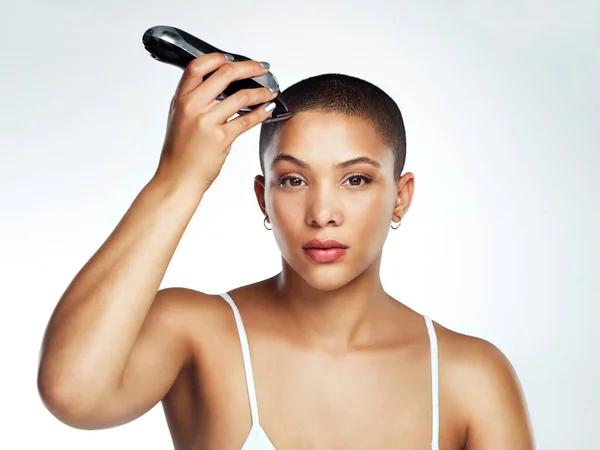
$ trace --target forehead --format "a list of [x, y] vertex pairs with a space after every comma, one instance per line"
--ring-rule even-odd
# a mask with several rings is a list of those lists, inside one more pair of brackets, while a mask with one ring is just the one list
[[308, 162], [313, 161], [322, 161], [328, 164], [361, 156], [367, 156], [380, 161], [382, 165], [393, 164], [393, 156], [391, 150], [383, 141], [380, 135], [370, 122], [362, 118], [345, 116], [340, 114], [315, 111], [307, 111], [298, 113], [286, 121], [265, 153], [265, 161], [269, 164], [279, 153], [286, 153]]

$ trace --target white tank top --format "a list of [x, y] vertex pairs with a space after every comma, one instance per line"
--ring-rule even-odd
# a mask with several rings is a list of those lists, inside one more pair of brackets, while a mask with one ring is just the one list
[[[251, 413], [252, 423], [251, 429], [243, 445], [241, 450], [277, 450], [274, 446], [260, 424], [255, 387], [250, 357], [248, 341], [239, 311], [235, 303], [228, 293], [223, 293], [219, 294], [232, 308], [240, 339], [248, 393]], [[431, 319], [427, 316], [423, 316], [425, 320], [430, 342], [431, 368], [432, 392], [432, 433], [431, 450], [439, 450], [438, 446], [439, 432], [439, 405], [438, 382], [438, 357], [437, 340], [434, 328]]]

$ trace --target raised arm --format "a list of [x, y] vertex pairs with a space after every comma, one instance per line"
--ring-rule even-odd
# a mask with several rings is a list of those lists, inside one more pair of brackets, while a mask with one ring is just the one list
[[189, 340], [183, 330], [173, 326], [173, 319], [177, 319], [179, 302], [173, 290], [157, 291], [176, 246], [199, 201], [199, 196], [153, 181], [144, 188], [110, 237], [83, 268], [65, 292], [52, 315], [44, 338], [38, 376], [39, 391], [46, 407], [62, 422], [78, 428], [103, 428], [127, 422], [146, 412], [165, 395], [189, 355]]
[[172, 101], [165, 140], [156, 174], [140, 193], [113, 232], [77, 275], [64, 293], [51, 317], [43, 341], [38, 376], [38, 388], [44, 404], [60, 420], [74, 427], [89, 429], [115, 426], [134, 419], [148, 410], [166, 395], [182, 366], [190, 359], [190, 340], [181, 324], [183, 301], [175, 289], [157, 292], [170, 261], [181, 238], [204, 194], [218, 175], [234, 141], [239, 135], [265, 120], [271, 112], [262, 107], [229, 121], [240, 109], [272, 100], [277, 95], [264, 88], [240, 90], [219, 103], [216, 98], [232, 81], [265, 75], [268, 70], [255, 61], [229, 62], [223, 54], [214, 53], [198, 57], [187, 66]]

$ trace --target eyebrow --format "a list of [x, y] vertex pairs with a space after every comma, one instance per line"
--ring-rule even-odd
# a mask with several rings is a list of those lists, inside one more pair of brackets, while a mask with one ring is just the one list
[[[336, 169], [341, 169], [349, 167], [353, 165], [364, 163], [372, 165], [378, 168], [381, 168], [381, 164], [377, 161], [371, 158], [364, 156], [353, 158], [353, 159], [336, 164], [333, 167]], [[279, 154], [272, 162], [270, 168], [272, 169], [278, 161], [287, 161], [300, 167], [307, 170], [310, 170], [310, 166], [305, 162], [291, 155], [287, 154]]]

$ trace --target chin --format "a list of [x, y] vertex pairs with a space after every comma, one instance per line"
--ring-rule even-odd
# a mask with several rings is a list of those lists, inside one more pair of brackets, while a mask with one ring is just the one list
[[321, 264], [309, 267], [304, 266], [297, 272], [308, 285], [317, 290], [324, 291], [333, 291], [342, 288], [359, 276], [362, 272], [341, 263]]
[[337, 277], [337, 278], [325, 276], [322, 274], [317, 275], [315, 274], [311, 274], [308, 276], [304, 276], [302, 277], [308, 285], [310, 285], [313, 289], [321, 291], [333, 291], [341, 288], [347, 284], [351, 280], [347, 277]]

